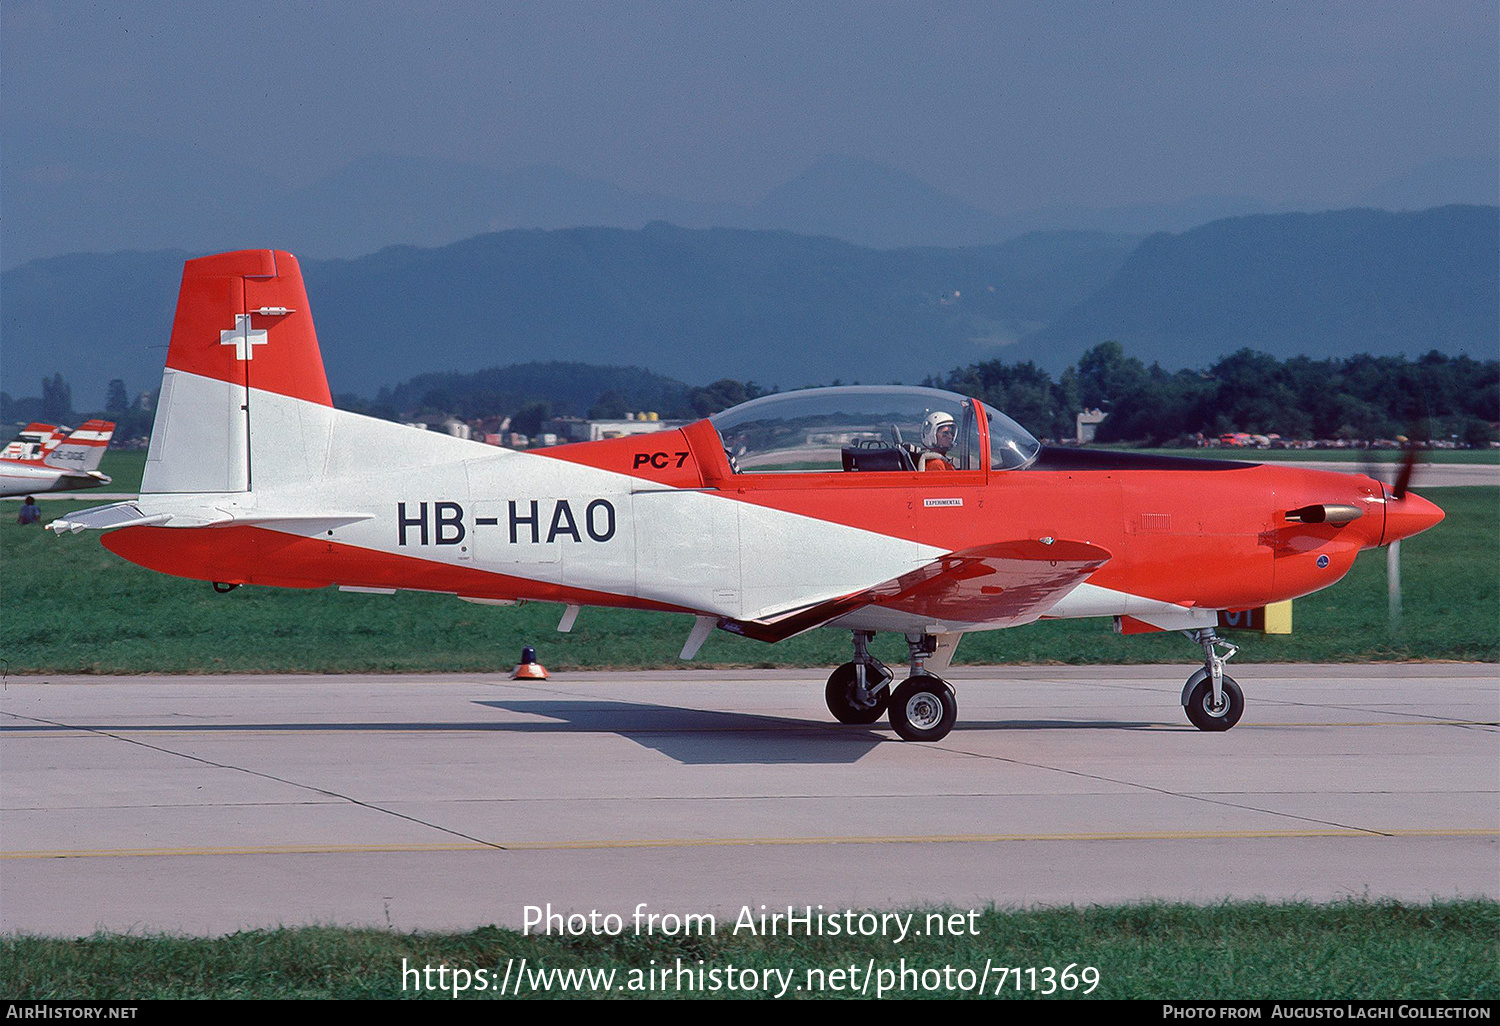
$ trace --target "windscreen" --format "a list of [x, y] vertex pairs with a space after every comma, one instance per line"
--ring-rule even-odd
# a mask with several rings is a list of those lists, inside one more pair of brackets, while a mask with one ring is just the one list
[[948, 470], [980, 470], [979, 431], [972, 401], [958, 394], [935, 389], [897, 386], [853, 386], [805, 390], [763, 397], [710, 417], [737, 472], [752, 473], [922, 469], [924, 459], [942, 458]]
[[1040, 452], [1041, 443], [1012, 419], [997, 411], [985, 408], [990, 440], [991, 468], [997, 470], [1021, 469], [1034, 461]]

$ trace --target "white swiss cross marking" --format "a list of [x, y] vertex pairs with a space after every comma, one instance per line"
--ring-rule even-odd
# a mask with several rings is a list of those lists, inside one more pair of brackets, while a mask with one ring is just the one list
[[234, 345], [236, 349], [236, 358], [240, 360], [253, 360], [253, 346], [267, 344], [267, 332], [263, 329], [251, 329], [249, 315], [236, 315], [235, 326], [232, 330], [221, 331], [220, 345]]

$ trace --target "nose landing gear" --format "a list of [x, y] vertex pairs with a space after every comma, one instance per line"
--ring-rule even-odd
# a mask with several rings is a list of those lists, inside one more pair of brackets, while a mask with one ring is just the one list
[[[1212, 627], [1183, 632], [1204, 648], [1206, 665], [1189, 677], [1183, 689], [1182, 704], [1191, 723], [1200, 730], [1210, 732], [1227, 731], [1239, 721], [1244, 709], [1243, 693], [1236, 681], [1224, 672], [1224, 664], [1238, 652], [1237, 647], [1217, 637]], [[1221, 645], [1226, 651], [1222, 656], [1216, 650]]]

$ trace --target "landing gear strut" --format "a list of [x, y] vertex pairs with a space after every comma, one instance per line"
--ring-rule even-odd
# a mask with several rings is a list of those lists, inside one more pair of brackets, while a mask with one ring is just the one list
[[[1200, 730], [1211, 732], [1227, 731], [1239, 721], [1244, 709], [1243, 693], [1236, 681], [1224, 672], [1224, 664], [1238, 652], [1237, 647], [1219, 638], [1211, 627], [1183, 632], [1192, 640], [1202, 646], [1205, 654], [1205, 665], [1188, 678], [1182, 693], [1182, 704], [1191, 723]], [[1221, 656], [1217, 650], [1220, 645], [1226, 650]]]
[[957, 716], [957, 704], [953, 689], [948, 682], [925, 671], [925, 659], [936, 650], [936, 638], [928, 634], [907, 635], [911, 674], [894, 692], [889, 702], [889, 718], [892, 727], [899, 736], [908, 741], [937, 741], [946, 736], [954, 726]]
[[[891, 685], [895, 675], [891, 669], [870, 654], [868, 648], [873, 632], [853, 631], [854, 659], [834, 670], [827, 683], [825, 699], [832, 714], [840, 723], [869, 725], [888, 713], [891, 726], [900, 737], [909, 741], [938, 741], [949, 733], [956, 722], [957, 702], [951, 685], [940, 677], [925, 671], [925, 660], [938, 650], [938, 638], [929, 634], [907, 634], [911, 676], [893, 690]], [[943, 664], [950, 658], [955, 638], [944, 651]]]
[[884, 714], [891, 696], [889, 685], [894, 676], [892, 671], [867, 651], [873, 632], [854, 631], [854, 660], [836, 668], [828, 680], [825, 692], [825, 699], [830, 711], [840, 723], [867, 725], [875, 722]]

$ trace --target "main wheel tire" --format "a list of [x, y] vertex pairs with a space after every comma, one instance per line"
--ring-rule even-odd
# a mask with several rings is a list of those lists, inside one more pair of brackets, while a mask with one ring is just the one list
[[1207, 676], [1192, 688], [1185, 708], [1188, 718], [1194, 726], [1203, 731], [1220, 732], [1230, 730], [1240, 719], [1244, 709], [1244, 700], [1242, 691], [1235, 680], [1226, 674], [1222, 676], [1222, 703], [1218, 706], [1214, 706], [1211, 678]]
[[956, 723], [957, 703], [952, 687], [943, 679], [929, 675], [919, 675], [908, 679], [897, 688], [890, 698], [889, 715], [891, 726], [899, 736], [908, 741], [928, 742], [940, 740], [948, 734]]
[[[828, 680], [825, 692], [825, 700], [830, 711], [838, 722], [847, 724], [866, 725], [874, 723], [885, 713], [890, 696], [890, 688], [884, 687], [874, 694], [875, 704], [868, 707], [857, 704], [855, 698], [857, 680], [855, 663], [849, 661], [835, 669]], [[866, 672], [872, 675], [875, 671], [872, 666]]]

